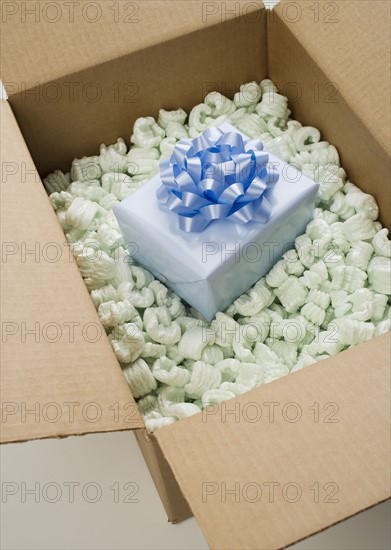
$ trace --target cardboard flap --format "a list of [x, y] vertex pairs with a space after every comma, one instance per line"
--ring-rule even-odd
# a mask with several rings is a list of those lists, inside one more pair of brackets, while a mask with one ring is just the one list
[[276, 549], [284, 547], [323, 529], [389, 497], [390, 429], [390, 338], [387, 334], [244, 395], [156, 432], [155, 436], [177, 479], [179, 484], [211, 547], [215, 549]]
[[2, 169], [1, 192], [2, 273], [1, 282], [2, 310], [1, 394], [2, 400], [1, 423], [1, 441], [6, 442], [114, 430], [135, 429], [144, 425], [123, 375], [65, 239], [8, 103], [2, 102], [1, 107], [1, 165]]
[[[197, 0], [147, 0], [110, 2], [103, 0], [87, 3], [61, 0], [56, 2], [7, 2], [2, 7], [2, 37], [3, 59], [1, 76], [10, 97], [16, 93], [109, 61], [142, 49], [241, 15], [251, 18], [251, 12], [260, 9], [259, 3], [251, 2], [244, 5], [225, 6], [214, 2], [201, 2]], [[48, 102], [53, 93], [53, 89], [48, 91]], [[68, 81], [68, 88], [72, 88], [73, 81]]]
[[390, 110], [389, 93], [391, 72], [389, 30], [390, 26], [391, 4], [382, 0], [339, 0], [332, 2], [321, 0], [315, 3], [304, 0], [295, 1], [281, 0], [274, 13], [289, 29], [327, 76], [328, 84], [313, 81], [311, 89], [301, 89], [301, 81], [290, 83], [295, 92], [309, 95], [313, 102], [334, 103], [342, 96], [386, 151], [390, 152]]

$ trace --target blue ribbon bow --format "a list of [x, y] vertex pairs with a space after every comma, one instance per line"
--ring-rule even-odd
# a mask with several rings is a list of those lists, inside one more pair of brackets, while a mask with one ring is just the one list
[[193, 139], [182, 139], [177, 143], [170, 158], [160, 161], [160, 173], [162, 184], [156, 192], [157, 199], [162, 206], [175, 213], [178, 218], [179, 228], [186, 232], [201, 232], [214, 220], [225, 219], [241, 224], [253, 221], [264, 223], [269, 219], [271, 212], [271, 205], [264, 195], [265, 191], [273, 187], [279, 177], [273, 167], [267, 167], [268, 154], [264, 152], [261, 141], [254, 139], [243, 141], [241, 134], [234, 132], [225, 133], [217, 128], [208, 128], [204, 133]]

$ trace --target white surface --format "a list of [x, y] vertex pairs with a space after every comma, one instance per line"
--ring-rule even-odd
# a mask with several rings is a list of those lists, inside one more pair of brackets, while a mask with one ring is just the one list
[[[204, 550], [208, 546], [194, 518], [177, 525], [169, 524], [133, 434], [126, 432], [75, 437], [61, 440], [47, 440], [1, 446], [1, 479], [2, 483], [1, 534], [0, 546], [2, 550], [23, 549], [55, 550], [60, 549], [96, 550], [111, 549], [157, 549]], [[378, 506], [295, 545], [291, 549], [388, 550], [391, 546], [388, 520], [391, 506], [389, 502]], [[130, 491], [123, 488], [126, 482], [137, 483], [139, 490], [136, 503], [123, 503], [123, 499]], [[88, 483], [93, 483], [87, 491], [87, 500], [95, 497], [97, 486], [102, 492], [101, 499], [97, 503], [88, 502], [83, 498], [82, 489]], [[23, 502], [22, 483], [27, 490], [32, 489], [37, 484], [40, 502], [34, 502], [35, 496], [26, 494]], [[79, 483], [74, 492], [74, 503], [69, 500], [69, 482]], [[116, 503], [114, 491], [109, 489], [117, 482], [120, 488], [120, 502]], [[56, 483], [60, 488], [61, 494], [58, 502], [47, 502], [56, 496]], [[18, 490], [16, 494], [7, 496], [5, 491], [12, 489]]]

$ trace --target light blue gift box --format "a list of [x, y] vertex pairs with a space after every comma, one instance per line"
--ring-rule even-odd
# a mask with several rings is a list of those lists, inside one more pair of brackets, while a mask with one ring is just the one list
[[[264, 223], [251, 221], [244, 224], [235, 223], [226, 219], [215, 220], [199, 233], [185, 232], [178, 228], [178, 218], [176, 214], [160, 206], [155, 193], [162, 184], [160, 174], [154, 176], [113, 209], [132, 257], [203, 315], [210, 322], [218, 311], [224, 311], [230, 304], [270, 270], [283, 253], [293, 247], [295, 238], [305, 231], [306, 226], [313, 216], [318, 185], [300, 172], [268, 152], [269, 162], [277, 170], [279, 178], [276, 184], [264, 194], [272, 207], [270, 218]], [[225, 132], [237, 132], [247, 139], [245, 135], [225, 122], [219, 128]]]

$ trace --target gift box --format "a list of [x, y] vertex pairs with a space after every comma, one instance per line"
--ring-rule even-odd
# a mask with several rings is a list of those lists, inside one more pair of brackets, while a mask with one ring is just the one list
[[[296, 169], [265, 151], [258, 151], [257, 159], [260, 177], [253, 178], [244, 149], [240, 158], [237, 152], [232, 155], [241, 165], [241, 170], [231, 174], [232, 166], [225, 163], [225, 179], [234, 182], [225, 193], [226, 201], [206, 204], [208, 212], [202, 216], [202, 205], [208, 202], [204, 197], [210, 192], [215, 198], [223, 189], [216, 189], [221, 179], [218, 167], [218, 147], [210, 147], [220, 139], [223, 148], [227, 146], [228, 137], [239, 139], [248, 150], [260, 145], [225, 122], [217, 129], [213, 129], [211, 141], [202, 144], [205, 134], [201, 138], [181, 140], [170, 158], [161, 163], [161, 171], [113, 208], [129, 250], [135, 260], [146, 268], [204, 316], [210, 322], [218, 311], [223, 311], [239, 296], [270, 270], [283, 253], [291, 248], [296, 237], [302, 233], [313, 215], [316, 194], [319, 186]], [[180, 173], [176, 160], [181, 157], [180, 148], [188, 148], [195, 144], [210, 150], [215, 162], [206, 166], [206, 176], [201, 182], [201, 195], [184, 191], [183, 201], [178, 200], [178, 189], [169, 186], [176, 171], [181, 182], [193, 169], [192, 178], [185, 182], [184, 189], [191, 189], [195, 176], [192, 155], [187, 159], [187, 168]], [[237, 189], [235, 179], [253, 180], [246, 192]], [[186, 199], [194, 201], [189, 207], [183, 206]], [[254, 192], [256, 178], [259, 186]]]

